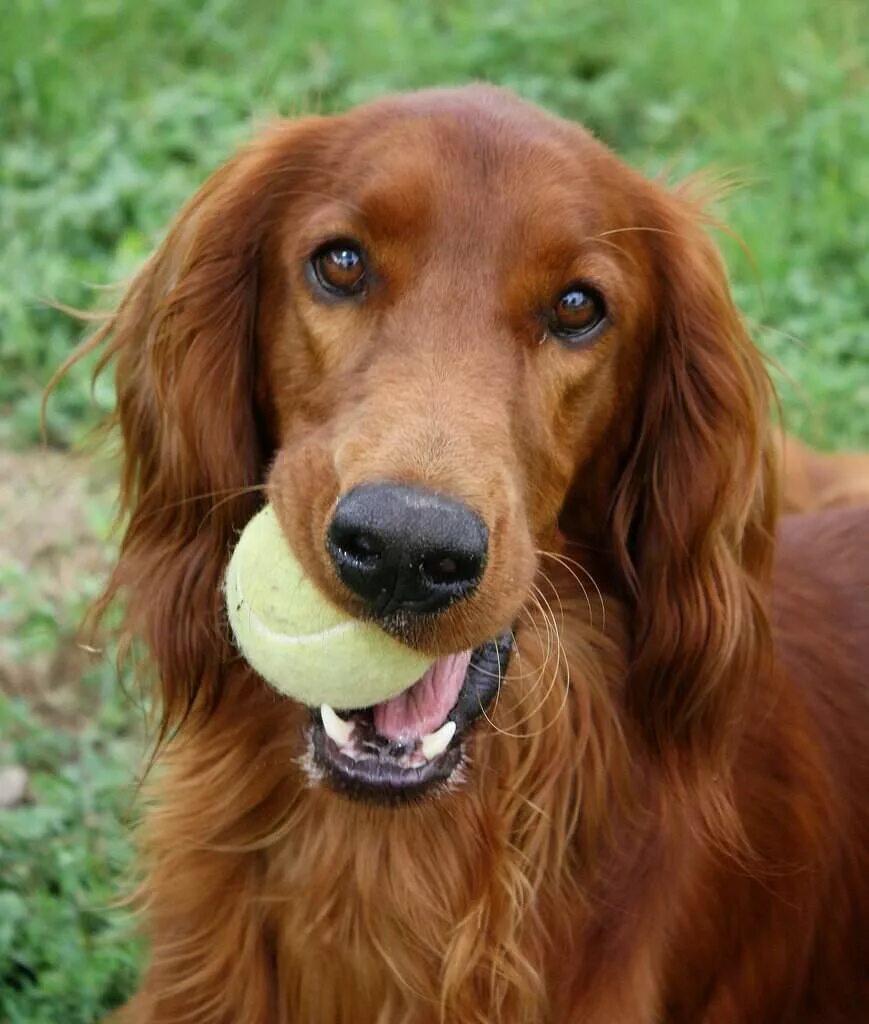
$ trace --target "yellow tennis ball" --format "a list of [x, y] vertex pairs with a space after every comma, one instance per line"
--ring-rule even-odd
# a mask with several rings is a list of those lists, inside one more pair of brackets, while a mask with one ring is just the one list
[[277, 690], [311, 707], [326, 703], [339, 710], [366, 707], [386, 700], [408, 688], [423, 675], [432, 660], [398, 642], [375, 626], [352, 619], [331, 605], [308, 579], [288, 546], [271, 505], [267, 505], [245, 527], [232, 554], [225, 577], [225, 597], [229, 620], [238, 648], [251, 666]]

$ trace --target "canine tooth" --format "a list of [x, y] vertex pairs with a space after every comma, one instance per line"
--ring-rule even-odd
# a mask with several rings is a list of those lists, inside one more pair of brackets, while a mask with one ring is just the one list
[[352, 738], [355, 727], [354, 723], [345, 721], [328, 704], [324, 703], [320, 706], [320, 711], [324, 730], [337, 746], [342, 747], [346, 746]]
[[421, 753], [427, 760], [431, 760], [441, 754], [446, 750], [456, 731], [456, 722], [448, 721], [436, 731], [423, 737], [421, 745]]

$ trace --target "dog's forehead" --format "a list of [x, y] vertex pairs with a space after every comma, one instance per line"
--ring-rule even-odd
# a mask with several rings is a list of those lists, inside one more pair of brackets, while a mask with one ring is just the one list
[[487, 226], [517, 224], [537, 226], [550, 237], [565, 218], [592, 225], [606, 215], [605, 193], [617, 159], [586, 131], [497, 89], [476, 87], [459, 90], [434, 90], [370, 104], [342, 117], [345, 143], [340, 161], [335, 164], [335, 192], [352, 199], [365, 216], [379, 223], [411, 228], [434, 213], [443, 224], [472, 223], [478, 232], [487, 233]]
[[533, 170], [539, 177], [563, 180], [595, 163], [598, 146], [586, 132], [528, 105], [491, 109], [474, 104], [457, 103], [446, 105], [412, 104], [358, 109], [360, 132], [355, 131], [348, 166], [357, 164], [375, 187], [407, 177], [472, 180], [496, 186]]

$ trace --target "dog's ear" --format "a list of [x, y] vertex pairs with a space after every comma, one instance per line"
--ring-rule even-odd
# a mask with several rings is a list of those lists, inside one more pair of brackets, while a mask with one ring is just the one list
[[288, 181], [303, 139], [313, 130], [313, 120], [278, 124], [211, 176], [177, 218], [166, 240], [133, 281], [115, 313], [94, 340], [108, 340], [101, 365], [114, 363], [117, 397], [115, 416], [123, 437], [122, 510], [128, 517], [118, 562], [102, 600], [103, 608], [118, 593], [125, 599], [127, 636], [144, 640], [159, 675], [163, 734], [196, 707], [213, 705], [219, 694], [222, 667], [228, 656], [223, 626], [221, 576], [233, 538], [262, 499], [257, 493], [270, 455], [259, 429], [255, 396], [257, 291], [261, 251], [268, 228], [281, 215], [280, 198], [299, 186]]
[[770, 383], [760, 354], [753, 345], [732, 302], [722, 261], [706, 232], [701, 211], [688, 196], [656, 192], [649, 216], [655, 273], [657, 321], [653, 329], [636, 428], [614, 506], [614, 541], [634, 605], [632, 666], [626, 694], [638, 726], [657, 756], [696, 766], [699, 758], [714, 759], [732, 731], [727, 725], [741, 713], [745, 694], [771, 646], [762, 590], [771, 565], [776, 499], [768, 437]]

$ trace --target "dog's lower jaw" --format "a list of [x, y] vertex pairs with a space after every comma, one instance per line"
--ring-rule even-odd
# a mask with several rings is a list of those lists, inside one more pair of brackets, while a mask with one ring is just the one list
[[430, 734], [412, 739], [389, 739], [377, 733], [377, 717], [372, 709], [363, 709], [340, 718], [327, 706], [313, 713], [305, 735], [306, 749], [301, 763], [310, 784], [325, 784], [343, 796], [392, 806], [422, 799], [448, 786], [452, 791], [460, 780], [470, 734], [500, 690], [507, 669], [513, 636], [511, 632], [478, 647], [471, 655], [458, 696], [443, 722]]

